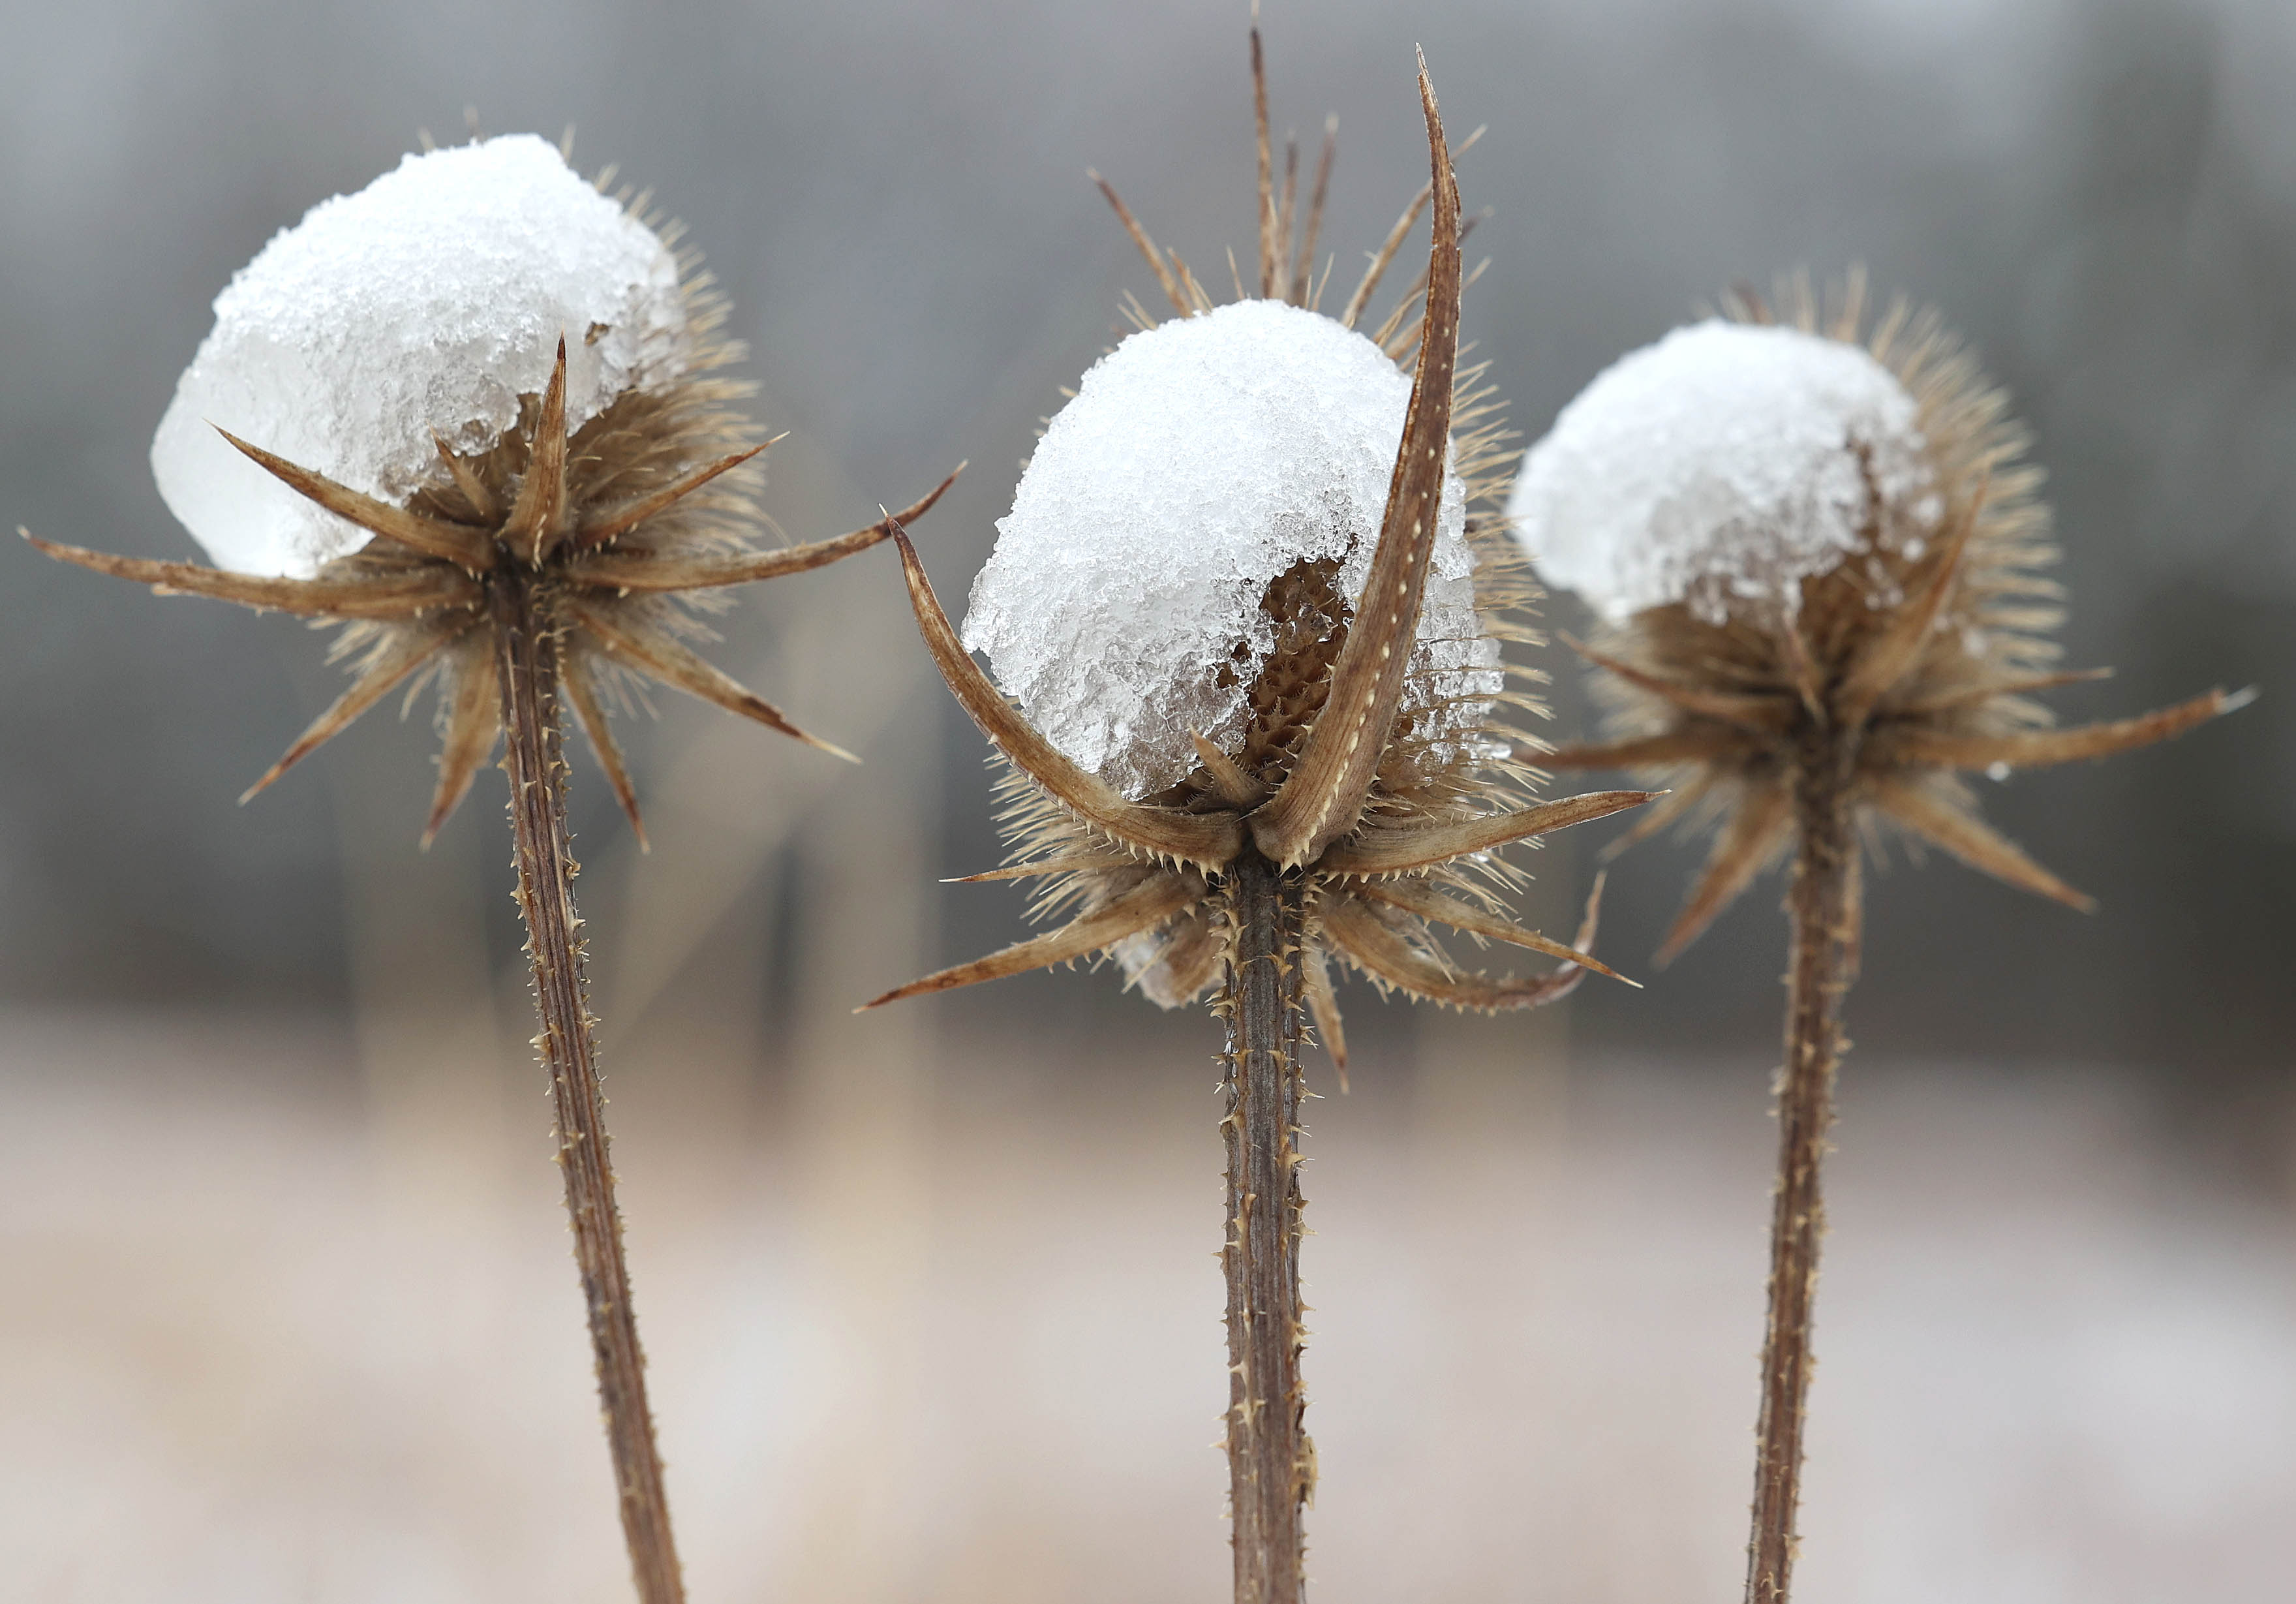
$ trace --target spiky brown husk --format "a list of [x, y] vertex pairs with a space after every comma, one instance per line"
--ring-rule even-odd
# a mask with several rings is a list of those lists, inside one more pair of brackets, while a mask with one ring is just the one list
[[1712, 854], [1659, 952], [1661, 963], [1677, 955], [1792, 844], [1795, 828], [1789, 798], [1796, 753], [1816, 729], [1857, 741], [1849, 794], [1860, 835], [1874, 849], [1892, 833], [1939, 848], [2010, 884], [2085, 909], [2090, 902], [1985, 824], [1961, 771], [2012, 769], [2110, 754], [2178, 733], [2227, 711], [2239, 701], [2218, 689], [2144, 718], [2060, 732], [2033, 693], [2099, 674], [2055, 671], [2061, 648], [2046, 636], [2062, 619], [2062, 588], [2042, 572], [2057, 560], [2038, 468], [2024, 460], [2030, 436], [1937, 315], [1895, 303], [1866, 333], [1863, 281], [1854, 276], [1824, 305], [1799, 276], [1782, 284], [1773, 302], [1744, 290], [1726, 299], [1728, 315], [1861, 344], [1910, 392], [1944, 508], [1937, 539], [1909, 547], [1877, 538], [1885, 511], [1874, 497], [1862, 547], [1832, 571], [1803, 580], [1797, 611], [1744, 612], [1711, 624], [1682, 604], [1649, 609], [1603, 630], [1580, 651], [1598, 667], [1595, 691], [1607, 710], [1603, 744], [1565, 747], [1546, 760], [1558, 769], [1625, 768], [1674, 794], [1617, 844], [1620, 848], [1676, 824], [1714, 835]]
[[[1592, 938], [1594, 903], [1574, 948], [1518, 927], [1503, 917], [1505, 901], [1527, 878], [1495, 848], [1647, 800], [1641, 793], [1615, 793], [1541, 809], [1532, 803], [1538, 770], [1515, 754], [1538, 744], [1514, 720], [1546, 712], [1528, 687], [1546, 677], [1527, 668], [1442, 670], [1406, 646], [1399, 695], [1366, 782], [1321, 806], [1345, 820], [1310, 857], [1288, 865], [1308, 881], [1303, 959], [1316, 1024], [1344, 1069], [1344, 1044], [1326, 961], [1333, 955], [1377, 985], [1450, 1006], [1488, 1010], [1529, 1007], [1568, 994], [1588, 968], [1612, 973], [1581, 950]], [[1166, 1008], [1194, 1001], [1217, 982], [1229, 939], [1218, 876], [1234, 845], [1197, 856], [1127, 829], [1009, 739], [1018, 718], [955, 645], [920, 571], [911, 570], [912, 593], [944, 671], [1000, 749], [999, 816], [1014, 850], [995, 878], [1042, 877], [1030, 917], [1070, 921], [1054, 934], [902, 987], [878, 1003], [1053, 964], [1112, 954], [1142, 993]], [[1199, 741], [1203, 761], [1182, 781], [1125, 810], [1171, 818], [1265, 821], [1329, 704], [1358, 602], [1333, 589], [1337, 563], [1303, 562], [1270, 581], [1260, 602], [1275, 642], [1246, 694], [1247, 724], [1221, 751]], [[1542, 642], [1526, 621], [1539, 591], [1496, 514], [1517, 452], [1482, 365], [1460, 369], [1443, 352], [1450, 461], [1466, 486], [1477, 616], [1483, 639], [1503, 646]], [[1431, 317], [1455, 347], [1462, 226], [1454, 188], [1443, 198], [1434, 255], [1379, 332], [1391, 358], [1417, 369]], [[1313, 273], [1315, 204], [1304, 239], [1289, 236], [1290, 208], [1263, 195], [1262, 292], [1313, 308], [1324, 285]], [[1436, 924], [1567, 960], [1552, 975], [1493, 979], [1457, 965], [1435, 936]], [[1112, 189], [1095, 176], [1180, 316], [1194, 316], [1213, 304], [1180, 261], [1157, 247]], [[1342, 320], [1351, 326], [1436, 186], [1431, 178], [1375, 255]], [[1391, 571], [1409, 559], [1401, 541], [1381, 548]], [[1416, 631], [1387, 620], [1374, 646]], [[1157, 321], [1134, 300], [1127, 315], [1144, 329]], [[1316, 193], [1326, 183], [1332, 146], [1328, 133]], [[1414, 419], [1430, 410], [1415, 393]], [[1477, 710], [1464, 728], [1456, 710]]]
[[[1148, 802], [1194, 815], [1258, 804], [1282, 788], [1303, 736], [1322, 712], [1354, 608], [1330, 586], [1335, 563], [1300, 563], [1268, 585], [1261, 607], [1274, 627], [1275, 646], [1246, 695], [1247, 722], [1217, 771], [1207, 762]], [[1531, 802], [1536, 771], [1510, 754], [1527, 732], [1495, 713], [1469, 730], [1427, 736], [1414, 728], [1454, 703], [1494, 701], [1508, 712], [1536, 716], [1544, 711], [1528, 691], [1459, 690], [1448, 674], [1418, 662], [1407, 676], [1405, 701], [1365, 800], [1358, 830], [1366, 840], [1512, 815]], [[1463, 897], [1462, 915], [1503, 916], [1506, 899], [1528, 883], [1522, 869], [1495, 853], [1479, 853], [1399, 872], [1395, 884], [1371, 876], [1312, 875], [1307, 964], [1319, 970], [1332, 952], [1382, 989], [1414, 990], [1409, 975], [1373, 967], [1326, 928], [1334, 915], [1350, 930], [1370, 923], [1392, 934], [1421, 966], [1457, 983], [1429, 999], [1464, 1007], [1529, 1006], [1543, 995], [1462, 972], [1438, 943], [1428, 919], [1392, 901], [1409, 885]], [[1129, 857], [1124, 845], [1076, 813], [1002, 757], [997, 794], [1016, 866], [1085, 860], [1094, 866], [1047, 875], [1030, 907], [1038, 921], [1095, 913], [1168, 871]], [[1220, 899], [1208, 883], [1203, 897], [1163, 925], [1126, 938], [1112, 949], [1128, 983], [1167, 1009], [1194, 1002], [1218, 981], [1225, 941]], [[1477, 611], [1488, 639], [1536, 638], [1516, 621], [1537, 593], [1511, 542], [1485, 525], [1472, 527]], [[1329, 1040], [1340, 1024], [1327, 986], [1314, 1000], [1318, 1026]], [[1229, 794], [1240, 777], [1248, 788], [1241, 799]], [[1580, 972], [1575, 964], [1558, 984], [1570, 985]], [[1478, 985], [1498, 987], [1485, 1003]]]
[[[661, 682], [843, 757], [704, 661], [693, 648], [715, 637], [700, 615], [723, 608], [722, 588], [817, 568], [886, 539], [891, 519], [835, 539], [776, 551], [752, 547], [764, 521], [753, 498], [759, 446], [742, 447], [752, 428], [737, 406], [755, 387], [722, 371], [744, 353], [723, 334], [726, 305], [691, 251], [679, 257], [691, 354], [684, 372], [664, 383], [625, 392], [569, 436], [564, 425], [565, 349], [545, 392], [522, 397], [517, 423], [485, 451], [454, 453], [443, 442], [430, 480], [401, 506], [377, 501], [226, 434], [232, 444], [299, 493], [370, 531], [370, 540], [307, 580], [260, 579], [189, 564], [124, 558], [34, 539], [51, 556], [175, 592], [291, 611], [342, 626], [329, 656], [353, 664], [355, 683], [246, 794], [251, 797], [389, 694], [437, 681], [441, 749], [438, 787], [423, 837], [427, 843], [455, 809], [501, 733], [496, 698], [486, 693], [495, 657], [487, 599], [491, 577], [518, 568], [538, 615], [557, 633], [562, 684], [614, 792], [644, 840], [636, 793], [606, 719], [629, 705], [636, 680]], [[947, 481], [898, 516], [921, 515], [948, 486]]]

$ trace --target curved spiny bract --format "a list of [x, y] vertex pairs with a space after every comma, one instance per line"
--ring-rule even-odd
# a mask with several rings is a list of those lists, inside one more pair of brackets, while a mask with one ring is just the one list
[[357, 661], [360, 678], [245, 794], [250, 798], [401, 683], [435, 674], [439, 684], [440, 778], [422, 837], [426, 845], [457, 805], [501, 733], [489, 648], [470, 645], [488, 629], [488, 596], [496, 578], [514, 569], [561, 641], [557, 660], [567, 697], [641, 843], [644, 836], [635, 789], [606, 719], [610, 707], [627, 702], [623, 676], [632, 673], [679, 689], [844, 759], [851, 755], [800, 728], [774, 706], [709, 665], [693, 648], [712, 637], [698, 617], [724, 587], [802, 572], [865, 550], [931, 508], [956, 474], [900, 513], [838, 538], [776, 552], [752, 549], [754, 458], [771, 443], [742, 445], [750, 426], [734, 407], [751, 388], [718, 372], [741, 352], [719, 335], [726, 308], [702, 279], [685, 290], [694, 355], [679, 378], [623, 394], [570, 434], [565, 426], [565, 341], [543, 393], [522, 397], [518, 422], [487, 450], [458, 454], [441, 440], [433, 475], [401, 506], [376, 499], [226, 432], [231, 445], [299, 494], [368, 532], [368, 544], [305, 580], [259, 577], [190, 564], [128, 558], [24, 537], [50, 557], [150, 585], [160, 594], [194, 594], [343, 624], [332, 656]]
[[[1245, 728], [1221, 747], [1197, 735], [1198, 768], [1163, 792], [1133, 802], [1062, 754], [1013, 706], [964, 649], [905, 533], [894, 531], [919, 629], [945, 680], [1007, 765], [998, 787], [1013, 864], [974, 877], [1038, 880], [1031, 914], [1069, 921], [1051, 934], [897, 989], [865, 1007], [1100, 954], [1115, 956], [1130, 983], [1163, 1008], [1193, 1002], [1217, 982], [1226, 947], [1226, 885], [1242, 860], [1264, 860], [1302, 884], [1304, 999], [1335, 1059], [1345, 1055], [1326, 960], [1334, 957], [1381, 987], [1451, 1005], [1492, 1011], [1533, 1006], [1568, 992], [1588, 969], [1613, 973], [1585, 953], [1593, 913], [1576, 949], [1512, 924], [1499, 904], [1525, 877], [1496, 853], [1505, 845], [1644, 803], [1652, 794], [1621, 790], [1538, 805], [1527, 794], [1531, 771], [1509, 755], [1521, 732], [1497, 721], [1496, 707], [1545, 711], [1524, 695], [1503, 692], [1480, 728], [1433, 734], [1431, 712], [1462, 698], [1412, 657], [1447, 454], [1477, 503], [1501, 491], [1513, 454], [1479, 367], [1457, 368], [1460, 213], [1449, 154], [1423, 62], [1420, 84], [1431, 153], [1433, 224], [1414, 383], [1365, 592], [1351, 599], [1333, 589], [1337, 563], [1303, 561], [1269, 583], [1259, 607], [1279, 644], [1248, 689]], [[1513, 543], [1488, 514], [1470, 518], [1477, 613], [1487, 635], [1502, 641], [1537, 639], [1515, 621], [1537, 593]], [[1564, 959], [1562, 971], [1533, 981], [1493, 980], [1456, 968], [1434, 943], [1431, 924]], [[1280, 230], [1291, 207], [1264, 208], [1263, 276], [1272, 292], [1303, 299], [1306, 276]], [[1183, 317], [1194, 309], [1184, 282], [1111, 188], [1095, 177]]]
[[1270, 860], [1289, 870], [1317, 860], [1333, 841], [1355, 828], [1367, 803], [1401, 701], [1435, 539], [1449, 439], [1461, 291], [1458, 192], [1423, 64], [1422, 83], [1434, 164], [1435, 205], [1424, 323], [1411, 401], [1397, 456], [1378, 546], [1349, 632], [1334, 661], [1324, 700], [1279, 790], [1250, 819], [1253, 842]]
[[2060, 591], [2041, 572], [2057, 559], [2037, 468], [2023, 460], [2030, 435], [1937, 317], [1897, 304], [1865, 333], [1861, 285], [1854, 280], [1830, 308], [1795, 279], [1771, 302], [1741, 290], [1725, 304], [1730, 317], [1862, 344], [1914, 397], [1935, 481], [1945, 501], [1939, 538], [1909, 554], [1875, 539], [1828, 572], [1802, 580], [1797, 610], [1750, 612], [1711, 622], [1684, 603], [1648, 608], [1573, 646], [1595, 667], [1609, 740], [1563, 747], [1537, 760], [1554, 769], [1625, 769], [1686, 798], [1677, 816], [1715, 835], [1713, 851], [1657, 956], [1662, 965], [1692, 943], [1785, 850], [1792, 836], [1791, 788], [1800, 755], [1816, 737], [1855, 744], [1849, 796], [1866, 840], [1893, 830], [2015, 886], [2086, 911], [2095, 905], [1986, 824], [1957, 770], [2005, 771], [2111, 755], [2176, 736], [2241, 706], [2248, 695], [2218, 689], [2140, 717], [2062, 729], [2031, 694], [2107, 673], [2056, 669]]

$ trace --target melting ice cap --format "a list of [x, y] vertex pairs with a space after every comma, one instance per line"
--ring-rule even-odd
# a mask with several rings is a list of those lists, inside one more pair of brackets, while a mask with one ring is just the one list
[[1573, 590], [1613, 621], [1653, 606], [1684, 602], [1711, 622], [1749, 605], [1797, 605], [1802, 579], [1830, 571], [1869, 537], [1915, 557], [1944, 510], [1912, 394], [1863, 347], [1791, 328], [1710, 320], [1685, 327], [1616, 361], [1562, 410], [1551, 432], [1529, 452], [1507, 510], [1537, 568], [1549, 586]]
[[[1244, 300], [1132, 334], [1085, 374], [1075, 398], [1054, 417], [1025, 473], [990, 559], [975, 582], [963, 636], [1037, 728], [1064, 755], [1136, 799], [1181, 780], [1197, 763], [1192, 731], [1223, 745], [1242, 728], [1246, 692], [1274, 646], [1274, 628], [1259, 608], [1268, 584], [1303, 558], [1336, 561], [1339, 589], [1352, 601], [1368, 577], [1413, 383], [1372, 341], [1328, 317], [1275, 300]], [[1414, 682], [1447, 692], [1494, 690], [1496, 651], [1476, 619], [1462, 481], [1447, 473], [1418, 639]], [[1472, 725], [1483, 711], [1463, 703], [1442, 716]]]
[[562, 333], [569, 352], [567, 412], [570, 429], [597, 415], [620, 392], [675, 378], [690, 354], [676, 261], [660, 237], [570, 169], [553, 145], [521, 134], [414, 155], [355, 194], [326, 200], [271, 241], [215, 300], [216, 324], [182, 378], [152, 444], [152, 471], [169, 507], [219, 566], [253, 573], [303, 577], [365, 543], [367, 533], [310, 504], [231, 448], [210, 424], [373, 496], [403, 504], [436, 461], [435, 433], [463, 452], [488, 448], [517, 420], [519, 396], [545, 388]]

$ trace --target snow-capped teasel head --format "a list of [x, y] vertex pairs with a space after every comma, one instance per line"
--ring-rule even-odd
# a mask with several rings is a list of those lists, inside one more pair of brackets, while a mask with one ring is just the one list
[[[1151, 1001], [1174, 1008], [1222, 983], [1239, 876], [1276, 873], [1315, 907], [1300, 950], [1308, 1003], [1342, 1071], [1346, 1058], [1327, 959], [1424, 999], [1488, 1010], [1530, 1008], [1567, 994], [1587, 972], [1611, 973], [1591, 956], [1593, 904], [1573, 948], [1480, 912], [1525, 877], [1494, 849], [1646, 802], [1628, 791], [1525, 807], [1535, 776], [1517, 757], [1532, 741], [1498, 714], [1545, 710], [1529, 692], [1507, 689], [1501, 643], [1538, 641], [1521, 617], [1537, 590], [1496, 514], [1513, 440], [1476, 369], [1457, 365], [1462, 224], [1449, 147], [1421, 63], [1431, 174], [1334, 318], [1322, 314], [1316, 240], [1334, 141], [1330, 126], [1312, 189], [1299, 185], [1296, 147], [1275, 189], [1256, 31], [1254, 70], [1262, 198], [1258, 293], [1217, 307], [1178, 256], [1158, 248], [1104, 180], [1100, 185], [1172, 306], [1168, 319], [1128, 303], [1135, 332], [1087, 372], [1029, 461], [959, 637], [908, 544], [900, 548], [921, 634], [950, 689], [1004, 758], [1005, 821], [1019, 863], [988, 878], [1045, 877], [1037, 911], [1077, 910], [1065, 928], [886, 993], [879, 1004], [1106, 952]], [[1431, 921], [1564, 960], [1552, 974], [1495, 977], [1463, 968], [1441, 953]], [[1382, 275], [1431, 199], [1429, 267], [1381, 322], [1365, 315]]]
[[721, 588], [802, 572], [865, 549], [932, 506], [949, 481], [899, 514], [829, 541], [758, 551], [758, 437], [739, 407], [755, 387], [724, 372], [742, 349], [725, 337], [726, 301], [627, 202], [574, 175], [554, 146], [514, 135], [410, 156], [357, 193], [324, 202], [273, 239], [217, 299], [217, 325], [181, 381], [151, 452], [160, 490], [216, 565], [122, 556], [31, 538], [56, 559], [162, 588], [342, 623], [334, 651], [359, 677], [247, 794], [251, 797], [400, 685], [439, 687], [442, 749], [426, 843], [455, 808], [503, 730], [505, 644], [527, 632], [512, 616], [540, 621], [553, 642], [545, 678], [583, 728], [642, 842], [636, 792], [607, 720], [640, 677], [670, 686], [842, 757], [701, 657], [692, 608], [715, 609]]
[[1611, 364], [1561, 412], [1551, 432], [1529, 452], [1508, 506], [1509, 516], [1544, 580], [1577, 593], [1607, 621], [1681, 602], [1709, 623], [1751, 611], [1797, 608], [1803, 580], [1833, 569], [1860, 550], [1881, 549], [1916, 560], [1939, 531], [1946, 506], [1913, 393], [1861, 345], [1796, 327], [1710, 319], [1679, 329]]
[[293, 492], [218, 436], [218, 426], [365, 494], [403, 504], [437, 467], [437, 437], [464, 456], [483, 453], [519, 420], [520, 396], [538, 394], [549, 382], [561, 337], [567, 345], [566, 423], [578, 429], [627, 391], [659, 386], [683, 373], [693, 353], [676, 259], [652, 228], [570, 169], [556, 148], [533, 135], [510, 135], [414, 154], [358, 192], [324, 201], [273, 238], [216, 299], [216, 324], [182, 377], [152, 447], [152, 467], [165, 501], [220, 568], [303, 579], [365, 543], [368, 532]]
[[1892, 828], [2023, 889], [2086, 909], [2089, 901], [1987, 826], [1959, 772], [1989, 773], [2105, 754], [2169, 736], [2233, 709], [2242, 699], [2218, 691], [2137, 719], [2060, 731], [2031, 693], [2095, 676], [2055, 670], [2059, 589], [2039, 572], [2056, 559], [2027, 432], [1939, 317], [1897, 302], [1867, 330], [1864, 283], [1855, 273], [1823, 305], [1803, 276], [1784, 280], [1769, 300], [1743, 289], [1725, 299], [1725, 318], [1696, 323], [1622, 358], [1592, 382], [1529, 455], [1509, 508], [1543, 578], [1579, 593], [1603, 619], [1582, 654], [1596, 666], [1609, 740], [1566, 746], [1545, 759], [1557, 769], [1627, 769], [1673, 793], [1626, 839], [1637, 840], [1674, 822], [1713, 830], [1713, 852], [1657, 955], [1662, 963], [1682, 951], [1796, 840], [1797, 776], [1838, 759], [1846, 802], [1873, 840]]
[[[1273, 300], [1250, 300], [1132, 333], [1083, 376], [1076, 395], [1052, 420], [1024, 474], [989, 561], [974, 584], [963, 636], [1040, 732], [1066, 756], [1135, 800], [1165, 790], [1198, 767], [1197, 734], [1232, 753], [1247, 716], [1246, 695], [1275, 650], [1278, 621], [1263, 605], [1273, 583], [1302, 565], [1321, 569], [1336, 595], [1352, 601], [1367, 579], [1411, 394], [1411, 379], [1367, 337], [1312, 310]], [[1411, 682], [1427, 716], [1451, 733], [1480, 724], [1499, 687], [1498, 646], [1478, 625], [1462, 478], [1447, 472]]]

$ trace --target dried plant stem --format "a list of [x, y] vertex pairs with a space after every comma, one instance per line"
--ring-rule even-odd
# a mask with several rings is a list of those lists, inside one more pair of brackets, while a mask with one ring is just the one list
[[1227, 1159], [1228, 1240], [1224, 1251], [1231, 1400], [1226, 1419], [1235, 1604], [1298, 1604], [1304, 1596], [1303, 1507], [1313, 1496], [1315, 1453], [1304, 1429], [1305, 1395], [1299, 1373], [1303, 1332], [1299, 1267], [1302, 1205], [1298, 1172], [1303, 1088], [1300, 1064], [1305, 884], [1248, 847], [1226, 873], [1230, 946], [1224, 1008], [1228, 1030], [1224, 1135]]
[[1798, 851], [1789, 899], [1791, 955], [1784, 1064], [1777, 1083], [1780, 1158], [1772, 1229], [1772, 1256], [1746, 1594], [1748, 1604], [1785, 1604], [1797, 1543], [1795, 1526], [1811, 1353], [1811, 1320], [1824, 1223], [1819, 1170], [1832, 1119], [1834, 1080], [1845, 1041], [1841, 1030], [1841, 1002], [1854, 978], [1859, 934], [1855, 884], [1857, 849], [1849, 796], [1858, 737], [1819, 728], [1803, 744], [1792, 783]]
[[565, 823], [564, 764], [558, 704], [558, 634], [529, 569], [512, 562], [489, 578], [489, 604], [493, 613], [521, 909], [525, 919], [540, 1032], [536, 1043], [551, 1077], [562, 1169], [626, 1539], [640, 1604], [682, 1604], [684, 1592], [669, 1519], [627, 1271], [583, 970], [583, 946], [570, 885], [576, 868]]

